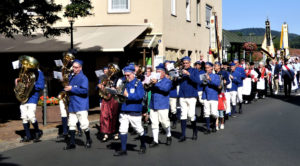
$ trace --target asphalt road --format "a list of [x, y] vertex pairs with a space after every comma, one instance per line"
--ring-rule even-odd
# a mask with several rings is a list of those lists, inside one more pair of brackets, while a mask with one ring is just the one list
[[[234, 166], [300, 166], [300, 96], [291, 99], [277, 98], [267, 98], [244, 106], [244, 113], [238, 117], [227, 121], [224, 130], [209, 135], [205, 135], [200, 131], [197, 142], [190, 139], [183, 143], [177, 143], [180, 126], [173, 132], [173, 144], [169, 146], [161, 144], [155, 149], [148, 148], [146, 155], [140, 155], [136, 152], [139, 148], [139, 142], [134, 139], [137, 136], [129, 136], [128, 143], [128, 156], [122, 157], [113, 157], [114, 150], [120, 146], [119, 141], [111, 141], [106, 143], [102, 143], [95, 137], [96, 129], [92, 129], [93, 143], [92, 149], [86, 149], [82, 146], [82, 142], [79, 137], [77, 149], [72, 151], [63, 151], [64, 143], [54, 139], [24, 146], [22, 147], [7, 151], [0, 154], [0, 165], [15, 166], [15, 165], [30, 166], [51, 166], [82, 165], [86, 166], [91, 165], [170, 165], [203, 165], [207, 166], [211, 165]], [[162, 134], [159, 139], [164, 142], [166, 137]], [[191, 130], [187, 129], [187, 136], [191, 136]], [[202, 128], [203, 124], [198, 122], [199, 130]], [[83, 136], [82, 140], [85, 140]]]

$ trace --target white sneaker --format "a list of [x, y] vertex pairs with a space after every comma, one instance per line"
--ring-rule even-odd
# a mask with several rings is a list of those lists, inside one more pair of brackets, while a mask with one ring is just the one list
[[220, 129], [224, 129], [225, 128], [223, 123], [222, 125], [221, 123], [220, 128]]
[[219, 129], [218, 125], [216, 128], [217, 132]]
[[278, 93], [278, 91], [274, 91], [276, 92], [273, 94], [277, 95]]

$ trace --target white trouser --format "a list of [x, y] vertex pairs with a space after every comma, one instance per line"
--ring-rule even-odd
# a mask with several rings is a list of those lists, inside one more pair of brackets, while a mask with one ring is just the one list
[[130, 123], [132, 127], [136, 130], [139, 135], [142, 136], [144, 133], [144, 129], [142, 125], [142, 116], [140, 115], [131, 115], [129, 112], [128, 114], [124, 113], [120, 113], [119, 120], [120, 124], [119, 131], [121, 135], [127, 134], [128, 133], [129, 123]]
[[176, 114], [177, 112], [177, 98], [170, 98], [172, 97], [169, 98], [170, 102], [170, 109], [172, 114]]
[[231, 105], [230, 104], [231, 100], [231, 96], [230, 92], [225, 92], [226, 104], [227, 108], [226, 106], [226, 114], [232, 113], [231, 112]]
[[191, 121], [195, 121], [196, 117], [195, 118], [195, 113], [196, 103], [197, 99], [195, 98], [180, 98], [181, 112], [181, 120], [185, 120], [189, 119]]
[[212, 100], [204, 100], [204, 117], [207, 118], [211, 116], [209, 115], [215, 116], [213, 117], [218, 118], [219, 114], [218, 109], [218, 101]]
[[237, 96], [237, 91], [231, 91], [230, 94], [231, 103], [234, 107], [236, 104], [236, 102], [237, 98], [236, 100]]
[[59, 100], [59, 105], [60, 109], [61, 117], [67, 117], [67, 113], [64, 102], [62, 101], [64, 100]]
[[237, 103], [242, 103], [243, 101], [243, 92], [242, 94], [243, 90], [243, 87], [238, 87], [237, 96]]
[[79, 111], [75, 113], [73, 112], [71, 113], [70, 111], [69, 116], [69, 120], [68, 125], [70, 130], [76, 130], [77, 126], [76, 125], [79, 120], [81, 129], [85, 131], [89, 129], [89, 128], [88, 111]]
[[199, 95], [198, 99], [199, 97], [199, 101], [202, 105], [204, 103], [204, 99], [203, 101], [202, 98], [203, 91], [198, 91], [198, 97]]
[[152, 129], [159, 129], [159, 123], [161, 123], [163, 128], [168, 128], [170, 125], [170, 120], [168, 116], [168, 109], [156, 110], [150, 109], [150, 117], [152, 124]]
[[21, 104], [20, 107], [21, 114], [21, 118], [23, 122], [24, 123], [28, 123], [30, 121], [33, 123], [37, 122], [36, 121], [35, 113], [36, 111], [36, 104], [32, 103], [29, 103], [25, 104]]

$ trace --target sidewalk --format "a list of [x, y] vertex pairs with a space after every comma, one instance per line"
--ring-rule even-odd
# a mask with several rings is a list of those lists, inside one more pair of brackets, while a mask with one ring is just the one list
[[[4, 123], [0, 123], [0, 152], [1, 152], [18, 147], [33, 143], [32, 141], [29, 143], [20, 143], [21, 137], [24, 133], [24, 131], [21, 118], [20, 120], [9, 120], [8, 121]], [[54, 138], [58, 135], [59, 131], [59, 127], [61, 124], [61, 122], [55, 122], [49, 123], [48, 122], [46, 126], [44, 126], [42, 121], [39, 122], [39, 127], [43, 132], [43, 136], [41, 140], [45, 140], [50, 138]], [[101, 108], [97, 107], [90, 110], [89, 111], [89, 116], [88, 118], [90, 122], [90, 127], [94, 126], [95, 124], [99, 123], [100, 112], [99, 109]], [[31, 129], [32, 131], [33, 127], [31, 124]]]

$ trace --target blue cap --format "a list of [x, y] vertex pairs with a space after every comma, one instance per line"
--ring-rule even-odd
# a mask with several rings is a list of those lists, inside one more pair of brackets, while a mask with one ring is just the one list
[[125, 72], [135, 72], [135, 67], [133, 65], [129, 65], [123, 68], [124, 73]]
[[82, 66], [83, 65], [83, 61], [78, 59], [76, 59], [72, 62], [74, 63], [78, 63]]
[[232, 62], [232, 63], [229, 64], [229, 66], [235, 66], [236, 64]]
[[183, 57], [181, 60], [184, 61], [191, 61], [191, 58], [188, 56]]
[[215, 62], [215, 64], [221, 66], [221, 63], [219, 62]]
[[104, 67], [103, 69], [108, 69], [108, 67]]
[[156, 65], [156, 69], [159, 70], [164, 70], [165, 72], [165, 67], [161, 62], [157, 67]]
[[239, 61], [239, 59], [235, 58], [234, 61]]
[[210, 62], [206, 62], [205, 65], [208, 65], [212, 67], [214, 65]]
[[197, 64], [201, 65], [201, 62], [199, 61], [197, 61], [193, 64]]
[[164, 63], [169, 63], [167, 62], [171, 63], [170, 62], [169, 60], [165, 60]]

